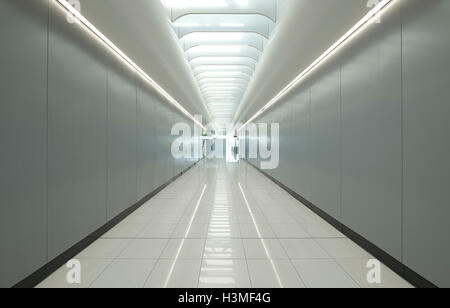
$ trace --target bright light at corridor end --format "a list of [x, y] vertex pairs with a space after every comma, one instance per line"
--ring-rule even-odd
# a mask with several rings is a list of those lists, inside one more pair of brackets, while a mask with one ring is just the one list
[[77, 10], [70, 4], [65, 0], [52, 0], [59, 5], [59, 7], [71, 14], [83, 25], [90, 31], [100, 40], [104, 43], [113, 51], [124, 61], [134, 69], [145, 80], [159, 93], [180, 111], [186, 116], [192, 120], [201, 127], [206, 130], [206, 128], [179, 103], [159, 85], [143, 70], [135, 63], [110, 40], [90, 22]]
[[372, 20], [378, 14], [382, 12], [390, 4], [396, 0], [382, 0], [380, 2], [349, 30], [337, 41], [330, 47], [318, 58], [299, 75], [291, 82], [270, 101], [260, 110], [247, 121], [244, 125], [239, 128], [239, 132], [256, 119], [271, 107], [275, 104], [291, 90], [296, 86], [310, 73], [331, 55], [335, 51]]

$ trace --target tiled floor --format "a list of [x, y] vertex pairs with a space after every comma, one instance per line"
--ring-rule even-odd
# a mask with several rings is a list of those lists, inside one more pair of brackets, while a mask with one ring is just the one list
[[66, 281], [67, 267], [61, 268], [37, 287], [127, 287], [212, 288], [217, 287], [236, 288], [259, 287], [276, 288], [333, 287], [412, 287], [386, 267], [382, 267], [382, 284], [370, 285], [366, 278], [369, 270], [366, 266], [371, 256], [264, 176], [244, 162], [237, 164], [226, 164], [222, 162], [202, 162], [159, 194], [85, 250], [76, 257], [81, 263], [81, 285], [69, 285]]

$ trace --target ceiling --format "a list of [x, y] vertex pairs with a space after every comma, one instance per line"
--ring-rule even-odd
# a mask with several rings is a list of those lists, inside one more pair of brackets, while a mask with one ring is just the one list
[[216, 121], [216, 133], [223, 134], [231, 123], [244, 123], [267, 103], [355, 23], [368, 12], [367, 0], [163, 0], [134, 0], [131, 6], [129, 1], [117, 0], [82, 0], [82, 14], [106, 35], [163, 88], [192, 114], [202, 114], [205, 122]]

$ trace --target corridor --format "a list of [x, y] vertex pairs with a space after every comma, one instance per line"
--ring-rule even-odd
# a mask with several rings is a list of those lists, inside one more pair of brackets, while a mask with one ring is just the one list
[[[0, 0], [0, 288], [147, 288], [172, 305], [191, 287], [201, 298], [225, 288], [246, 303], [264, 295], [280, 307], [279, 299], [299, 298], [298, 292], [285, 289], [342, 288], [450, 288], [450, 45], [450, 0], [29, 0]], [[268, 288], [266, 295], [257, 291]]]
[[[371, 256], [284, 191], [247, 163], [227, 164], [222, 161], [203, 161], [184, 175], [77, 256], [82, 266], [82, 282], [77, 287], [106, 288], [265, 288], [319, 288], [412, 287], [386, 267], [382, 266], [382, 284], [369, 285], [366, 278], [368, 272], [367, 263]], [[66, 280], [68, 269], [64, 266], [37, 287], [44, 288], [58, 288], [71, 287]]]

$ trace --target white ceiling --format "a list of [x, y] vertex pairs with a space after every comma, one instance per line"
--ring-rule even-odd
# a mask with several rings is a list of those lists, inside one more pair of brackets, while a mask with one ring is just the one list
[[186, 58], [191, 68], [213, 121], [217, 134], [227, 134], [227, 124], [231, 122], [250, 82], [269, 38], [276, 25], [278, 10], [278, 0], [161, 0], [167, 9], [168, 15], [174, 30], [185, 53]]
[[364, 15], [368, 12], [366, 0], [163, 0], [167, 7], [163, 7], [163, 2], [155, 0], [81, 0], [83, 14], [192, 114], [202, 114], [206, 121], [213, 120], [227, 122], [244, 122], [260, 109]]

